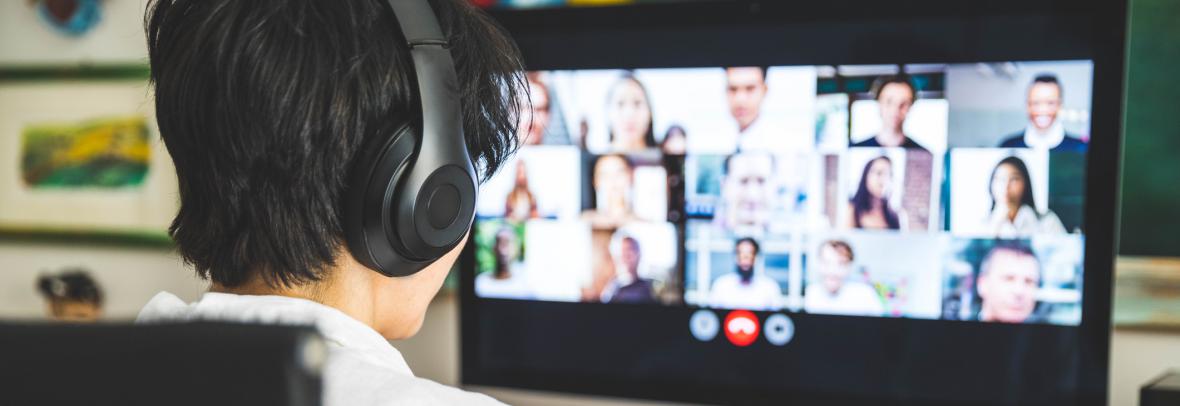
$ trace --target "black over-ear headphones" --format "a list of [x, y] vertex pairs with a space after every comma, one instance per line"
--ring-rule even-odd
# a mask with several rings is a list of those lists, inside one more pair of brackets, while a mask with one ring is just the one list
[[351, 253], [359, 262], [387, 276], [406, 276], [416, 273], [455, 247], [469, 230], [473, 220], [477, 190], [475, 171], [467, 151], [459, 99], [459, 86], [448, 42], [431, 7], [426, 0], [389, 0], [390, 4], [410, 49], [414, 67], [421, 114], [389, 135], [367, 143], [354, 162], [346, 194], [344, 228], [346, 241]]

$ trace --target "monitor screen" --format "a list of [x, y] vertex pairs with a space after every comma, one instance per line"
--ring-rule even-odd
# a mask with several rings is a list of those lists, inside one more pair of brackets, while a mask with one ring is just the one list
[[464, 352], [466, 382], [691, 401], [904, 401], [909, 404], [1088, 403], [1097, 397], [1082, 388], [1087, 352], [1082, 323], [1110, 316], [1082, 305], [1109, 301], [1109, 294], [1089, 297], [1085, 285], [1109, 278], [1109, 264], [1090, 277], [1088, 237], [1110, 244], [1111, 235], [1093, 236], [1086, 214], [1090, 160], [1110, 157], [1090, 147], [1115, 144], [1117, 134], [1094, 132], [1095, 59], [1080, 52], [1076, 58], [906, 60], [884, 63], [744, 64], [719, 58], [714, 65], [680, 63], [582, 67], [558, 65], [526, 74], [532, 103], [522, 106], [520, 152], [482, 186], [465, 273]]

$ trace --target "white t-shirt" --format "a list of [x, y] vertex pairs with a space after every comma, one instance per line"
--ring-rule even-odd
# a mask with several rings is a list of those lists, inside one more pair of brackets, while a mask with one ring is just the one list
[[804, 308], [808, 313], [839, 315], [862, 316], [883, 316], [884, 310], [880, 297], [874, 289], [863, 283], [846, 281], [834, 296], [818, 283], [814, 283], [807, 286], [804, 297]]
[[338, 310], [309, 300], [278, 296], [254, 296], [207, 292], [196, 302], [187, 304], [171, 293], [160, 292], [140, 312], [135, 323], [148, 323], [203, 320], [293, 325], [314, 325], [329, 345], [329, 356], [324, 371], [324, 406], [406, 405], [502, 405], [486, 395], [468, 392], [414, 376], [399, 351], [373, 329]]
[[710, 289], [709, 305], [718, 308], [755, 310], [779, 310], [782, 306], [782, 293], [780, 287], [776, 281], [768, 277], [756, 273], [748, 284], [743, 284], [739, 275], [735, 272], [723, 275], [714, 280]]

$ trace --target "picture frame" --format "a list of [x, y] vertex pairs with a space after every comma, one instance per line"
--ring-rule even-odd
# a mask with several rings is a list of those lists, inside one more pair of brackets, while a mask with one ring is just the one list
[[179, 206], [179, 195], [175, 169], [158, 133], [149, 83], [149, 69], [145, 64], [99, 66], [0, 68], [0, 239], [111, 243], [120, 245], [173, 246], [167, 229]]

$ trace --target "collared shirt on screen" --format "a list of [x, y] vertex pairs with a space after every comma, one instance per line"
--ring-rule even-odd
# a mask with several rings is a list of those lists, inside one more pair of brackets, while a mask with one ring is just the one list
[[1031, 123], [1027, 125], [1024, 131], [1007, 137], [1001, 144], [1000, 148], [1029, 148], [1041, 150], [1049, 150], [1055, 152], [1085, 152], [1087, 148], [1086, 142], [1067, 133], [1060, 122], [1055, 122], [1045, 133], [1039, 132]]

